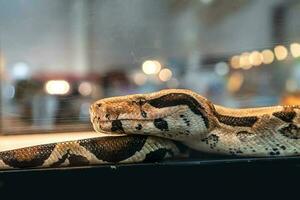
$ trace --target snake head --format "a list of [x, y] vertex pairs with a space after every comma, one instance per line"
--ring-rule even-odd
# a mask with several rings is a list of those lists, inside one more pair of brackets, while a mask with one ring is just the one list
[[171, 89], [147, 94], [139, 94], [102, 99], [97, 101], [91, 105], [90, 110], [91, 121], [95, 130], [99, 132], [106, 132], [120, 134], [138, 134], [153, 135], [171, 139], [182, 140], [190, 136], [200, 135], [207, 132], [211, 128], [210, 117], [209, 118], [211, 108], [209, 101], [197, 94], [189, 90], [177, 89]]

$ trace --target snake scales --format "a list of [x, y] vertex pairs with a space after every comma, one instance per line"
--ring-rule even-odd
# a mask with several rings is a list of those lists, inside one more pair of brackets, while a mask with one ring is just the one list
[[267, 156], [291, 156], [300, 154], [300, 119], [299, 106], [279, 106], [243, 109], [232, 109], [212, 104], [211, 102], [198, 94], [188, 90], [176, 89], [170, 89], [148, 94], [140, 94], [102, 99], [91, 105], [90, 110], [90, 118], [96, 132], [116, 134], [116, 137], [110, 136], [27, 147], [23, 148], [0, 152], [0, 169], [35, 167], [51, 167], [113, 163], [152, 162], [175, 156], [186, 155], [186, 149], [181, 144], [202, 152], [242, 156], [252, 156], [256, 157]]

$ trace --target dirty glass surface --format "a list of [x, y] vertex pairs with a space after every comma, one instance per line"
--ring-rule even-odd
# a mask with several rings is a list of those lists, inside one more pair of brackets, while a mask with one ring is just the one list
[[88, 109], [90, 103], [98, 99], [112, 96], [156, 91], [165, 88], [185, 88], [192, 89], [218, 104], [231, 107], [246, 107], [282, 104], [298, 104], [300, 100], [299, 88], [300, 84], [300, 1], [276, 0], [267, 1], [261, 0], [165, 0], [159, 1], [137, 0], [115, 0], [111, 1], [101, 0], [14, 0], [10, 1], [0, 0], [0, 22], [1, 134], [29, 134], [33, 133], [91, 131]]

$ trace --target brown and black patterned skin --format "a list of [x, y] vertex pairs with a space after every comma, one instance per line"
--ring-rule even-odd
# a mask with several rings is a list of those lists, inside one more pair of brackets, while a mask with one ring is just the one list
[[243, 156], [291, 156], [300, 154], [300, 106], [278, 106], [242, 109], [233, 109], [215, 105], [203, 97], [193, 91], [180, 89], [170, 89], [148, 94], [140, 94], [102, 99], [96, 102], [90, 107], [91, 120], [96, 131], [112, 132], [118, 134], [128, 134], [151, 135], [179, 141], [194, 149], [205, 152]]
[[177, 144], [181, 143], [198, 151], [241, 156], [291, 156], [300, 154], [300, 106], [279, 106], [243, 109], [233, 109], [215, 105], [206, 99], [193, 91], [180, 89], [170, 89], [148, 94], [140, 94], [109, 98], [96, 101], [90, 108], [90, 114], [92, 125], [97, 132], [113, 134], [117, 136], [111, 136], [30, 147], [0, 153], [0, 168], [52, 167], [76, 165], [87, 165], [113, 163], [126, 163], [159, 161], [167, 157], [186, 155]]
[[157, 162], [170, 157], [178, 155], [185, 155], [184, 151], [180, 150], [178, 146], [173, 142], [164, 139], [148, 136], [136, 135], [138, 136], [128, 135], [130, 136], [103, 137], [80, 140], [65, 142], [41, 145], [12, 150], [8, 151], [0, 152], [0, 169], [29, 168], [55, 167], [70, 166], [81, 166], [101, 164], [130, 163], [141, 162]]

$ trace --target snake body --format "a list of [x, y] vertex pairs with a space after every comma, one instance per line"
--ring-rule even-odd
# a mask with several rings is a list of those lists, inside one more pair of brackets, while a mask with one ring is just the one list
[[266, 157], [271, 156], [291, 156], [300, 154], [300, 106], [278, 106], [242, 109], [233, 109], [216, 105], [193, 91], [180, 89], [169, 89], [153, 93], [145, 94], [139, 94], [117, 97], [107, 98], [94, 102], [90, 108], [90, 116], [93, 127], [97, 132], [115, 134], [116, 137], [110, 136], [27, 147], [8, 151], [0, 152], [0, 168], [47, 167], [77, 165], [86, 165], [112, 163], [155, 162], [169, 157], [186, 155], [186, 149], [182, 147], [181, 143], [192, 149], [203, 152], [240, 156]]

